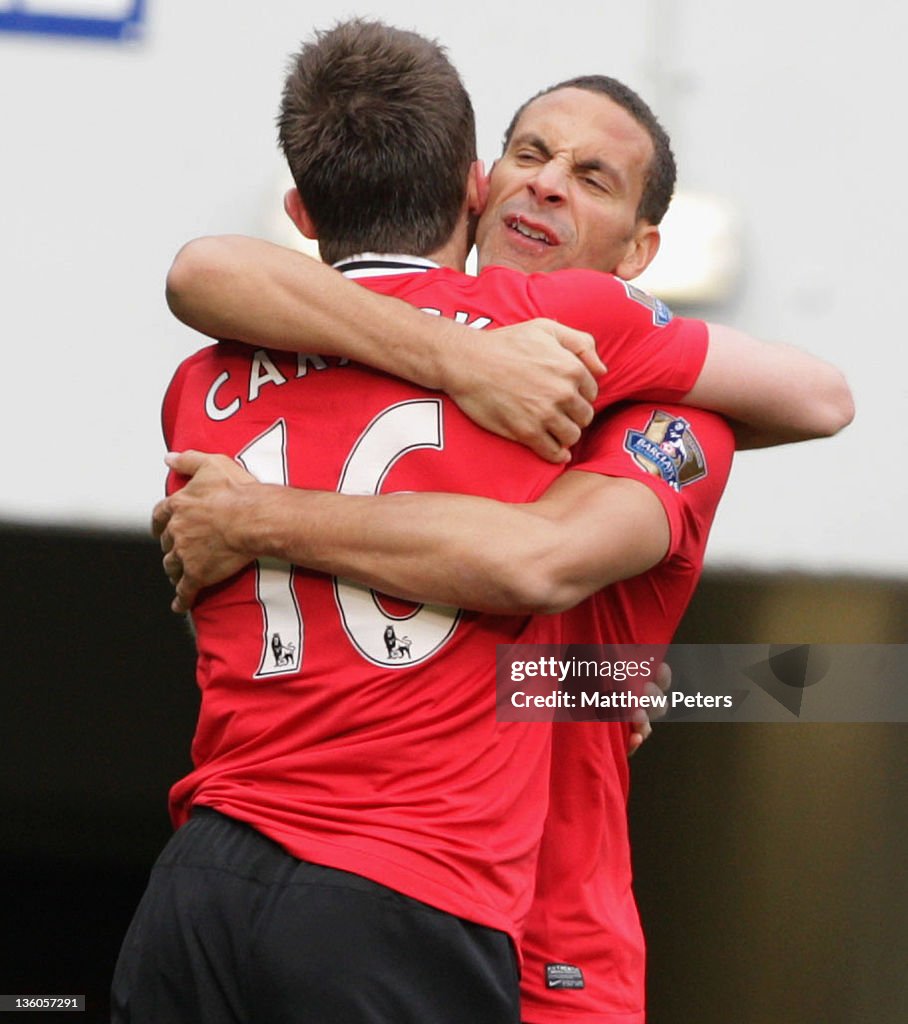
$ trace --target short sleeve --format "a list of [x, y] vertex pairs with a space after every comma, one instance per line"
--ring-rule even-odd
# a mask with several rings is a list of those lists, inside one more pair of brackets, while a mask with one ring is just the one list
[[734, 437], [728, 424], [719, 415], [696, 408], [665, 403], [623, 405], [598, 417], [589, 428], [574, 453], [571, 469], [636, 480], [649, 487], [662, 503], [669, 521], [671, 540], [667, 557], [702, 550], [730, 472], [734, 450]]
[[528, 289], [541, 314], [592, 334], [597, 343], [597, 349], [608, 370], [601, 382], [596, 408], [600, 409], [622, 399], [640, 398], [663, 402], [679, 401], [692, 389], [704, 364], [708, 346], [708, 328], [704, 321], [674, 316], [664, 303], [633, 285], [613, 276], [592, 271], [571, 270], [532, 275], [528, 281]]

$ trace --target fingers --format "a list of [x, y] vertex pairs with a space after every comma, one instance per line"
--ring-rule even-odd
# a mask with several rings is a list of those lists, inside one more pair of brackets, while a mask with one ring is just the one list
[[578, 399], [572, 410], [572, 415], [565, 413], [553, 413], [545, 423], [517, 438], [546, 460], [556, 464], [568, 463], [571, 459], [570, 449], [581, 437], [581, 427], [586, 425], [592, 417], [592, 410]]
[[564, 326], [556, 321], [544, 318], [540, 318], [520, 326], [524, 328], [531, 326], [541, 333], [537, 335], [541, 345], [545, 339], [553, 339], [566, 351], [576, 357], [578, 363], [570, 368], [572, 389], [578, 391], [589, 402], [594, 402], [598, 394], [598, 383], [597, 378], [607, 372], [607, 368], [599, 356], [593, 336], [586, 332]]
[[[584, 368], [584, 371], [580, 378], [578, 385], [579, 395], [584, 399], [586, 403], [593, 403], [596, 399], [598, 395], [599, 387], [598, 383], [588, 369]], [[592, 417], [592, 408], [590, 404], [590, 420]]]
[[540, 436], [547, 435], [555, 441], [560, 448], [569, 449], [580, 439], [583, 430], [593, 419], [594, 409], [587, 401], [574, 392], [570, 392], [542, 420], [537, 429]]
[[592, 335], [586, 332], [567, 327], [554, 321], [548, 321], [551, 330], [555, 337], [563, 347], [577, 356], [594, 378], [602, 375], [607, 372], [607, 367], [602, 361], [597, 350], [595, 340]]
[[[457, 377], [456, 386], [448, 388], [449, 394], [469, 417], [487, 429], [527, 446], [539, 456], [555, 464], [570, 462], [570, 448], [577, 443], [582, 431], [593, 419], [598, 390], [596, 375], [606, 371], [590, 335], [545, 319], [538, 320], [505, 326], [490, 333], [499, 336], [500, 346], [493, 346], [492, 372], [488, 375], [469, 373]], [[216, 479], [216, 471], [221, 469], [235, 480], [236, 468], [230, 471], [213, 461], [210, 467], [199, 453], [189, 452], [168, 457], [168, 466], [184, 474], [198, 473], [197, 481]], [[215, 461], [220, 456], [205, 456]]]
[[544, 429], [563, 446], [568, 448], [574, 445], [579, 439], [581, 435], [581, 429], [576, 422], [565, 413], [552, 416], [546, 424]]
[[185, 572], [182, 562], [173, 549], [173, 541], [170, 533], [166, 531], [161, 536], [161, 543], [162, 549], [165, 553], [162, 562], [164, 571], [176, 591], [176, 595], [171, 603], [171, 610], [177, 614], [183, 614], [189, 610], [190, 604], [185, 603], [183, 595], [187, 589], [184, 582]]
[[541, 429], [532, 434], [516, 439], [520, 441], [545, 460], [555, 464], [568, 463], [571, 459], [570, 451], [553, 435]]
[[199, 590], [198, 585], [194, 584], [184, 575], [176, 585], [176, 595], [171, 604], [171, 610], [178, 614], [183, 614], [189, 611], [195, 603]]
[[654, 677], [654, 681], [663, 694], [667, 694], [671, 687], [672, 679], [672, 671], [669, 663], [661, 662], [657, 669]]
[[538, 320], [537, 324], [560, 343], [561, 347], [576, 357], [579, 362], [574, 369], [572, 385], [588, 403], [594, 402], [598, 394], [599, 387], [597, 378], [606, 372], [606, 368], [598, 354], [593, 337], [588, 333], [564, 326], [555, 321], [547, 320]]
[[163, 558], [162, 563], [165, 573], [172, 584], [176, 586], [184, 575], [184, 568], [181, 560], [173, 550], [169, 550]]
[[152, 520], [152, 532], [159, 540], [163, 556], [162, 563], [164, 571], [172, 585], [176, 588], [177, 595], [171, 603], [171, 610], [180, 615], [187, 612], [195, 598], [195, 594], [185, 578], [185, 570], [181, 560], [174, 549], [174, 539], [168, 527], [172, 514], [172, 506], [169, 498], [158, 502], [153, 511]]
[[575, 400], [590, 409], [590, 419], [592, 415], [592, 404], [596, 399], [598, 394], [599, 386], [595, 378], [588, 368], [575, 359], [570, 367], [570, 376], [565, 376], [565, 385], [568, 389], [563, 404], [567, 405], [571, 400]]
[[169, 452], [165, 457], [165, 462], [176, 474], [188, 478], [186, 489], [199, 485], [201, 481], [207, 484], [222, 484], [230, 482], [237, 484], [255, 483], [255, 478], [238, 461], [222, 454], [187, 450], [183, 452]]
[[520, 439], [539, 455], [549, 461], [556, 464], [568, 463], [571, 459], [570, 449], [581, 437], [581, 427], [568, 415], [561, 413], [551, 415], [547, 422]]
[[[159, 540], [163, 556], [162, 562], [164, 571], [176, 591], [171, 604], [172, 611], [180, 615], [188, 612], [195, 602], [200, 586], [187, 576], [183, 563], [175, 548], [175, 542], [170, 526], [179, 498], [180, 491], [177, 495], [166, 498], [156, 503], [152, 515], [152, 534]], [[192, 478], [206, 464], [219, 462], [223, 457], [193, 450], [181, 452], [168, 452], [164, 461], [175, 473]], [[235, 465], [232, 460], [225, 460], [230, 467]]]
[[579, 439], [580, 429], [588, 426], [594, 417], [595, 411], [590, 400], [573, 393], [561, 404], [561, 409], [564, 414], [577, 428], [577, 434]]
[[151, 528], [152, 535], [156, 538], [161, 538], [171, 517], [171, 510], [169, 499], [163, 499], [155, 505], [153, 510]]
[[665, 699], [665, 695], [657, 687], [647, 684], [646, 691], [653, 700], [648, 711], [648, 716], [651, 721], [656, 721], [666, 716], [668, 709], [667, 703], [656, 703], [657, 700], [661, 701]]
[[165, 464], [175, 472], [183, 476], [191, 477], [195, 475], [204, 464], [212, 459], [212, 454], [191, 450], [180, 452], [168, 452], [165, 456]]
[[672, 677], [670, 666], [663, 662], [658, 665], [653, 677], [644, 687], [645, 692], [652, 700], [649, 712], [649, 718], [654, 721], [666, 716], [668, 708], [668, 702], [662, 703], [671, 687]]
[[652, 726], [646, 712], [640, 711], [634, 714], [631, 720], [631, 729], [628, 740], [628, 756], [632, 756], [652, 734]]
[[195, 602], [200, 588], [198, 584], [189, 578], [181, 561], [175, 552], [171, 550], [163, 559], [164, 570], [175, 590], [175, 596], [171, 603], [171, 610], [177, 614], [184, 614], [189, 611]]

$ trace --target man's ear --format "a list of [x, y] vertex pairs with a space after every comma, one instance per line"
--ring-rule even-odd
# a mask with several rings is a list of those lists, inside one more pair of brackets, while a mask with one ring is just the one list
[[294, 186], [286, 192], [284, 198], [284, 207], [285, 211], [294, 224], [304, 237], [314, 240], [318, 239], [318, 232], [297, 190]]
[[645, 221], [640, 221], [635, 229], [634, 236], [629, 245], [625, 255], [615, 268], [614, 274], [624, 280], [631, 280], [641, 274], [654, 259], [660, 246], [661, 238], [658, 226], [650, 224]]
[[478, 218], [485, 209], [489, 193], [489, 176], [486, 172], [483, 161], [475, 160], [470, 168], [467, 190], [467, 197], [469, 213]]

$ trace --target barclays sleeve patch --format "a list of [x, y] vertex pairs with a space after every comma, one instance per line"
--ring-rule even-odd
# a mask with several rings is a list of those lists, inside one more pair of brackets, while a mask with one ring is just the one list
[[707, 466], [703, 450], [686, 419], [656, 410], [652, 414], [644, 430], [627, 430], [624, 446], [639, 467], [652, 475], [659, 476], [673, 489], [677, 491], [707, 475]]

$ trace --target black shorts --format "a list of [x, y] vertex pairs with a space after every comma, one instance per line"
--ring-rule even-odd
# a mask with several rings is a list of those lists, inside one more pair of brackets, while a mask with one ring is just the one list
[[455, 917], [357, 875], [297, 860], [252, 828], [213, 811], [201, 808], [174, 836], [160, 856], [122, 946], [112, 985], [112, 1020], [117, 1024], [435, 1024], [515, 1024], [519, 1021], [517, 968], [511, 942], [504, 933]]

